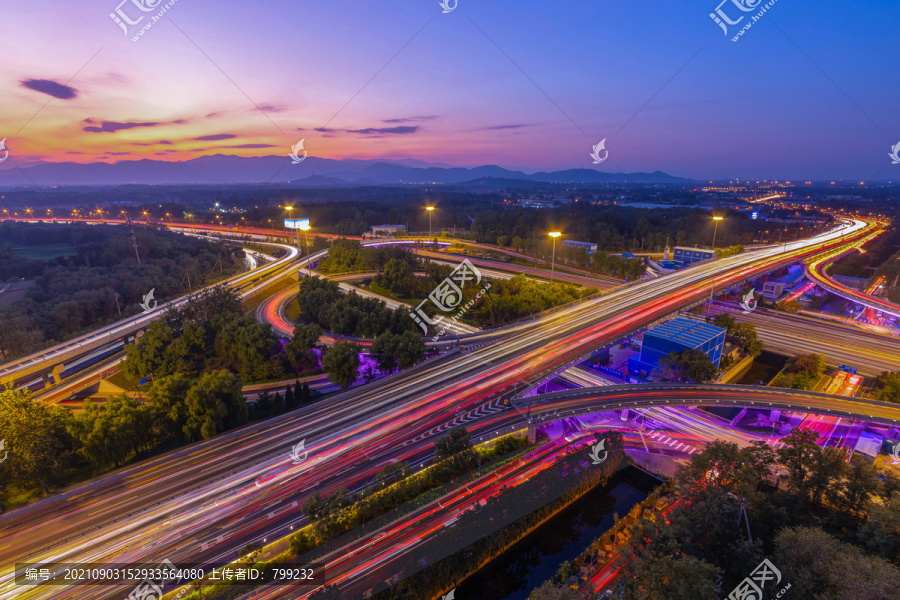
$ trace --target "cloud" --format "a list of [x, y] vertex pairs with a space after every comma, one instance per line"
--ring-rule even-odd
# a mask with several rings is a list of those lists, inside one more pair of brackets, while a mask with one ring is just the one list
[[137, 142], [132, 143], [132, 145], [144, 146], [159, 145], [172, 145], [172, 142], [168, 140], [158, 140], [160, 141], [143, 143]]
[[[314, 131], [325, 134], [325, 137], [331, 137], [327, 134], [344, 133], [375, 136], [394, 135], [403, 135], [414, 134], [419, 130], [419, 125], [413, 126], [400, 126], [380, 128], [346, 129], [320, 128], [316, 128]], [[304, 130], [298, 128], [298, 131], [306, 131]]]
[[214, 135], [209, 135], [192, 138], [194, 142], [195, 141], [215, 141], [219, 140], [232, 139], [238, 137], [237, 135], [233, 134], [212, 134]]
[[258, 109], [265, 113], [274, 112], [272, 113], [282, 112], [286, 109], [282, 106], [276, 105], [262, 104], [264, 105], [259, 105]]
[[248, 143], [248, 144], [217, 146], [212, 147], [198, 148], [190, 150], [192, 152], [202, 152], [221, 149], [247, 149], [270, 148], [278, 147], [271, 144], [264, 144]]
[[367, 135], [403, 135], [416, 133], [419, 128], [418, 124], [414, 126], [400, 126], [385, 128], [368, 128], [356, 130], [347, 130], [348, 133], [351, 133]]
[[132, 153], [128, 152], [108, 152], [107, 154], [111, 155], [109, 156], [113, 156], [128, 155]]
[[386, 119], [381, 122], [388, 123], [399, 123], [416, 122], [436, 119], [440, 117], [433, 115], [431, 116], [416, 116], [404, 118]]
[[79, 155], [84, 154], [83, 152], [75, 151], [69, 151], [65, 153], [68, 154], [74, 154]]
[[79, 93], [77, 89], [51, 80], [39, 79], [29, 79], [20, 81], [23, 87], [42, 93], [49, 95], [55, 98], [66, 100], [73, 99], [77, 97]]
[[483, 129], [488, 130], [498, 130], [517, 129], [534, 126], [533, 124], [511, 124], [507, 125], [503, 125], [491, 126], [483, 128]]
[[225, 146], [220, 146], [216, 148], [232, 148], [239, 149], [244, 148], [248, 149], [267, 148], [273, 148], [278, 146], [271, 144], [249, 143], [245, 144]]
[[[102, 133], [115, 132], [120, 130], [124, 130], [139, 127], [152, 127], [166, 124], [165, 123], [155, 122], [126, 122], [128, 123], [119, 122], [103, 121], [100, 127], [91, 125], [82, 128], [85, 132]], [[90, 119], [85, 119], [84, 123], [94, 123], [96, 122]]]

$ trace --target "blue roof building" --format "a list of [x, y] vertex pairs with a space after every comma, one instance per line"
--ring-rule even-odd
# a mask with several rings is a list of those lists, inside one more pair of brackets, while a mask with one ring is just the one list
[[628, 359], [628, 370], [630, 374], [642, 377], [661, 373], [660, 360], [673, 352], [681, 352], [688, 349], [695, 349], [706, 353], [718, 368], [724, 347], [726, 330], [715, 326], [683, 318], [676, 318], [644, 333], [641, 353]]
[[673, 261], [688, 265], [697, 262], [714, 259], [718, 256], [716, 250], [696, 248], [675, 247], [673, 251]]

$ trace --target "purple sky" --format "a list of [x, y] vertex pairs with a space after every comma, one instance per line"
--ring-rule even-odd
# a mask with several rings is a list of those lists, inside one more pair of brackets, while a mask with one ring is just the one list
[[[896, 33], [900, 27], [900, 4], [883, 0], [863, 3], [778, 1], [735, 43], [730, 38], [766, 4], [757, 0], [727, 0], [720, 10], [732, 20], [745, 16], [726, 36], [710, 17], [718, 1], [563, 2], [459, 0], [456, 10], [444, 15], [437, 0], [311, 2], [278, 0], [250, 4], [231, 0], [177, 0], [136, 42], [131, 39], [167, 4], [126, 0], [120, 14], [142, 22], [128, 27], [128, 36], [111, 18], [118, 0], [54, 1], [48, 4], [6, 3], [0, 72], [0, 134], [14, 159], [3, 167], [38, 161], [182, 160], [219, 153], [247, 156], [284, 155], [303, 137], [309, 155], [331, 158], [407, 158], [463, 166], [493, 164], [530, 171], [582, 167], [611, 171], [663, 171], [692, 178], [900, 180], [900, 165], [892, 165], [888, 153], [900, 140], [900, 80], [897, 76]], [[606, 163], [594, 166], [588, 154], [603, 137], [610, 154]], [[756, 8], [746, 13], [736, 7], [741, 1]]]

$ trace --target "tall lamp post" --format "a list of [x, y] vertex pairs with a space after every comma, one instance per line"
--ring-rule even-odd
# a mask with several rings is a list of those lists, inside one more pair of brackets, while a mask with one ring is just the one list
[[553, 284], [553, 279], [555, 268], [555, 239], [561, 236], [561, 232], [555, 231], [548, 234], [553, 240], [552, 250], [551, 271], [551, 276], [550, 283]]
[[426, 209], [428, 211], [429, 219], [429, 239], [433, 238], [432, 237], [432, 214], [435, 208], [434, 206], [427, 206]]
[[308, 236], [308, 232], [310, 228], [309, 223], [305, 223], [298, 228], [298, 240], [299, 238], [299, 229], [302, 229], [304, 232], [305, 241], [306, 245], [307, 257], [310, 253], [309, 249]]
[[712, 247], [714, 250], [715, 246], [715, 241], [717, 230], [718, 223], [723, 220], [723, 216], [714, 216], [712, 217], [715, 223], [713, 240], [712, 243]]
[[[299, 229], [295, 228], [294, 228], [296, 232], [297, 242], [297, 246], [298, 250], [300, 250]], [[288, 211], [289, 218], [291, 218], [291, 211], [292, 211], [294, 207], [292, 206], [287, 206], [283, 207]]]

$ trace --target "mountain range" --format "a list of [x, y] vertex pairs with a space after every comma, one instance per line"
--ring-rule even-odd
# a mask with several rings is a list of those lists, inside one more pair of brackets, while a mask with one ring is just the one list
[[672, 176], [660, 171], [649, 173], [608, 173], [589, 168], [530, 173], [489, 165], [468, 168], [429, 163], [413, 159], [397, 160], [375, 159], [371, 160], [308, 158], [295, 165], [286, 156], [242, 157], [227, 155], [210, 155], [184, 161], [163, 161], [147, 159], [112, 163], [38, 162], [4, 166], [0, 173], [0, 186], [36, 185], [111, 185], [134, 184], [162, 185], [183, 184], [288, 184], [300, 187], [390, 185], [450, 185], [468, 187], [507, 187], [529, 186], [539, 183], [562, 185], [613, 183], [655, 184], [690, 184], [692, 180]]

